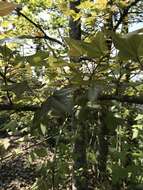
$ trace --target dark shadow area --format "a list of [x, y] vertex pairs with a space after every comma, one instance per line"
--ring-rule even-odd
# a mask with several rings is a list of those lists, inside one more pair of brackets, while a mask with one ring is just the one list
[[9, 160], [8, 160], [2, 163], [0, 163], [0, 190], [24, 190], [29, 189], [34, 182], [35, 180], [38, 175], [35, 169], [34, 164], [32, 167], [27, 164], [26, 161], [26, 156], [19, 156], [13, 159]]

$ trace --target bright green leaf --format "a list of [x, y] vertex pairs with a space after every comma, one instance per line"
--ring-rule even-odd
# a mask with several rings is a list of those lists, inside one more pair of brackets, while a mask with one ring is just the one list
[[27, 61], [27, 63], [28, 61], [30, 65], [33, 66], [40, 66], [38, 65], [43, 66], [44, 66], [46, 62], [47, 57], [48, 59], [49, 53], [47, 52], [39, 51], [35, 54], [30, 56], [25, 57]]
[[40, 125], [41, 131], [43, 135], [46, 135], [47, 130], [45, 125], [44, 125], [41, 123]]

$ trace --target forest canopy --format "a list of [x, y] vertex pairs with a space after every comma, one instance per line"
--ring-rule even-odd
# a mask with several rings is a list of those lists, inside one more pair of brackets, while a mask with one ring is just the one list
[[[143, 0], [137, 0], [35, 0], [12, 0], [10, 1], [0, 1], [0, 114], [0, 133], [7, 132], [5, 133], [15, 135], [16, 132], [23, 136], [37, 139], [45, 143], [43, 148], [37, 150], [37, 143], [29, 154], [30, 161], [33, 162], [39, 158], [45, 158], [45, 161], [39, 163], [38, 168], [39, 176], [36, 180], [31, 189], [36, 190], [52, 190], [67, 189], [88, 190], [143, 190], [143, 169], [142, 165], [143, 159], [143, 148], [142, 144], [143, 138], [143, 54]], [[47, 160], [48, 151], [52, 152], [53, 159]], [[6, 141], [3, 141], [4, 150], [7, 150]], [[1, 154], [0, 158], [5, 159], [5, 155]], [[139, 25], [139, 30], [135, 27]]]

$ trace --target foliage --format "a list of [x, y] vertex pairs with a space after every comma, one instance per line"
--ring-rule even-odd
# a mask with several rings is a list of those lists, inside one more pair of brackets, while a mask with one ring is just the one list
[[[31, 152], [28, 158], [30, 164], [39, 159], [43, 160], [36, 166], [40, 176], [32, 186], [32, 190], [67, 189], [76, 184], [73, 180], [73, 175], [76, 181], [80, 175], [84, 184], [88, 184], [91, 189], [125, 189], [136, 188], [135, 186], [143, 183], [142, 176], [143, 171], [142, 167], [143, 151], [142, 140], [142, 128], [143, 113], [142, 108], [143, 100], [142, 95], [143, 91], [142, 78], [143, 44], [143, 40], [142, 29], [131, 32], [128, 32], [128, 25], [132, 20], [133, 14], [128, 12], [134, 10], [138, 11], [139, 6], [143, 6], [142, 1], [96, 1], [82, 0], [80, 4], [75, 8], [81, 11], [72, 10], [69, 6], [69, 1], [58, 0], [54, 1], [50, 0], [42, 1], [37, 0], [33, 1], [26, 1], [19, 0], [10, 2], [4, 1], [0, 2], [0, 18], [1, 22], [0, 43], [0, 81], [1, 85], [0, 96], [0, 110], [6, 110], [9, 115], [9, 119], [1, 124], [1, 132], [5, 131], [14, 135], [16, 131], [23, 135], [29, 135], [43, 141], [44, 145], [42, 148], [35, 147]], [[80, 20], [81, 24], [82, 40], [72, 39], [68, 34], [70, 29], [68, 25], [69, 16], [75, 22]], [[4, 152], [9, 146], [9, 141], [0, 141], [0, 156], [4, 157]], [[76, 169], [75, 165], [76, 161], [81, 155], [85, 155], [86, 161], [81, 160], [81, 168]], [[74, 147], [78, 139], [80, 152], [74, 152]], [[126, 33], [122, 31], [127, 24], [127, 29]], [[20, 112], [12, 112], [13, 109]]]

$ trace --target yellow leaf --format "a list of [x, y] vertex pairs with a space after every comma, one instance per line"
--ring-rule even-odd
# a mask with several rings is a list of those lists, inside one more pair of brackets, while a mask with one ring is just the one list
[[17, 6], [16, 4], [5, 1], [1, 1], [0, 4], [0, 16], [5, 16], [12, 12]]
[[94, 7], [94, 2], [92, 2], [89, 0], [87, 1], [81, 2], [81, 4], [77, 6], [77, 8], [82, 9], [92, 9], [90, 8]]
[[53, 3], [53, 1], [51, 0], [46, 0], [45, 2], [48, 7], [51, 7]]
[[95, 2], [98, 9], [105, 9], [107, 5], [107, 0], [96, 0], [96, 2]]

